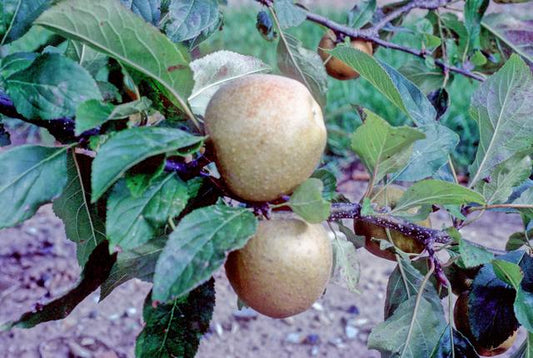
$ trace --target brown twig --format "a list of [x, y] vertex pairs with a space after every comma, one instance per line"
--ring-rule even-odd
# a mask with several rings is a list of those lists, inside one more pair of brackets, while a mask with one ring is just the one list
[[[447, 4], [450, 0], [414, 0], [391, 12], [372, 27], [364, 29], [355, 29], [338, 23], [331, 20], [326, 17], [307, 11], [306, 16], [307, 20], [319, 24], [328, 28], [339, 34], [347, 36], [351, 38], [358, 38], [372, 42], [383, 47], [408, 53], [424, 59], [430, 54], [425, 49], [419, 50], [384, 40], [380, 38], [378, 32], [382, 28], [391, 21], [400, 16], [416, 8], [434, 10]], [[439, 67], [445, 72], [454, 72], [479, 81], [485, 81], [484, 77], [480, 75], [459, 67], [448, 64], [441, 60], [435, 59], [434, 64]], [[273, 0], [255, 0], [266, 7], [273, 7]]]
[[[373, 28], [358, 30], [339, 24], [324, 17], [310, 12], [307, 12], [307, 20], [323, 25], [338, 33], [341, 33], [352, 38], [360, 38], [374, 43], [383, 47], [401, 51], [414, 55], [421, 58], [426, 58], [429, 54], [424, 49], [420, 50], [412, 48], [391, 42], [379, 38], [377, 34]], [[486, 79], [482, 76], [456, 66], [450, 65], [436, 58], [433, 62], [444, 71], [454, 72], [482, 82]]]
[[379, 30], [386, 26], [389, 23], [399, 17], [408, 14], [412, 10], [416, 8], [430, 10], [434, 10], [444, 6], [448, 4], [452, 0], [413, 0], [402, 6], [392, 11], [384, 17], [377, 23], [372, 26], [372, 29]]
[[405, 235], [413, 238], [425, 245], [431, 242], [446, 244], [453, 242], [453, 239], [446, 233], [442, 231], [420, 226], [400, 218], [388, 215], [386, 216], [366, 216], [361, 214], [361, 205], [356, 203], [334, 203], [332, 206], [329, 221], [334, 221], [340, 219], [357, 219], [364, 222], [392, 230], [398, 231]]

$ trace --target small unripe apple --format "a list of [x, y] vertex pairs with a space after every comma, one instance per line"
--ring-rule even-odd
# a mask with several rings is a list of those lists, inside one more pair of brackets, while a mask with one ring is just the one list
[[321, 109], [307, 88], [298, 81], [281, 76], [264, 74], [247, 76], [233, 81], [219, 89], [209, 102], [205, 117], [205, 127], [214, 148], [216, 164], [227, 187], [238, 197], [245, 200], [257, 202], [274, 200], [285, 194], [289, 194], [312, 174], [320, 159], [326, 145], [327, 135]]
[[[328, 30], [321, 40], [318, 47], [318, 52], [325, 64], [326, 70], [329, 75], [340, 80], [347, 80], [357, 78], [360, 74], [347, 64], [339, 59], [334, 57], [325, 51], [323, 50], [330, 50], [336, 47], [337, 38], [334, 32], [330, 30]], [[372, 55], [373, 51], [372, 43], [370, 42], [358, 39], [355, 39], [351, 41], [351, 47]]]
[[261, 220], [256, 233], [248, 242], [244, 248], [230, 253], [225, 265], [226, 274], [233, 288], [241, 300], [256, 311], [273, 318], [282, 318], [294, 315], [307, 310], [323, 293], [331, 275], [332, 261], [332, 248], [330, 240], [324, 228], [319, 224], [310, 224], [295, 218], [283, 219]]
[[[388, 240], [388, 236], [385, 228], [359, 220], [354, 220], [354, 229], [355, 233], [365, 237], [365, 248], [375, 255], [392, 261], [396, 260], [394, 252], [388, 249], [382, 251], [378, 240]], [[401, 186], [390, 185], [385, 188], [377, 187], [372, 191], [372, 196], [376, 195], [373, 200], [376, 203], [381, 207], [386, 206], [393, 209], [405, 191]], [[400, 232], [395, 230], [389, 230], [392, 242], [397, 248], [406, 253], [419, 254], [424, 250], [424, 245], [415, 239], [404, 235]], [[431, 223], [429, 217], [428, 219], [415, 223], [422, 226], [431, 227]]]
[[469, 311], [468, 304], [469, 292], [463, 292], [458, 298], [454, 307], [454, 322], [457, 330], [461, 332], [466, 337], [467, 337], [474, 347], [479, 355], [489, 357], [499, 355], [507, 351], [514, 343], [517, 337], [518, 331], [517, 329], [508, 336], [502, 343], [496, 346], [486, 347], [477, 342], [472, 333], [469, 320]]

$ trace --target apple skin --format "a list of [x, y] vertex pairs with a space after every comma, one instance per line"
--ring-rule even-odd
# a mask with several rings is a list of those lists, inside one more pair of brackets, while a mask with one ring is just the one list
[[[365, 236], [365, 248], [373, 254], [379, 257], [393, 261], [396, 261], [394, 252], [390, 250], [381, 250], [379, 242], [374, 239], [388, 240], [387, 232], [384, 228], [358, 220], [354, 220], [354, 232], [358, 235]], [[380, 206], [386, 206], [394, 208], [397, 202], [405, 191], [402, 187], [394, 185], [390, 185], [381, 191], [381, 187], [377, 187], [373, 190], [372, 195], [379, 193], [373, 200]], [[412, 238], [406, 236], [399, 232], [394, 230], [390, 230], [390, 235], [395, 246], [406, 253], [419, 254], [424, 250], [424, 245]], [[422, 221], [416, 223], [422, 226], [431, 227], [431, 220], [428, 218]]]
[[274, 318], [284, 318], [300, 313], [308, 309], [323, 293], [330, 278], [332, 265], [332, 248], [330, 239], [322, 225], [318, 224], [309, 224], [299, 219], [272, 219], [260, 221], [257, 232], [242, 249], [230, 253], [225, 264], [226, 274], [234, 290], [242, 301], [255, 310], [267, 316]]
[[474, 338], [470, 327], [469, 318], [468, 302], [469, 292], [463, 292], [458, 298], [454, 307], [454, 321], [456, 329], [462, 333], [473, 345], [479, 355], [489, 357], [499, 355], [505, 352], [513, 345], [517, 338], [518, 330], [515, 330], [506, 340], [496, 347], [484, 347]]
[[[329, 75], [339, 80], [350, 80], [359, 77], [359, 73], [344, 62], [339, 59], [332, 56], [324, 50], [330, 50], [336, 47], [336, 36], [334, 32], [330, 30], [328, 30], [321, 40], [318, 46], [318, 53], [325, 64], [326, 70]], [[360, 50], [370, 55], [373, 55], [373, 48], [372, 44], [373, 43], [357, 39], [351, 40], [351, 46], [356, 49]]]
[[320, 160], [326, 145], [327, 135], [321, 108], [304, 85], [295, 80], [280, 76], [263, 74], [243, 77], [221, 87], [210, 100], [205, 114], [205, 129], [213, 146], [217, 167], [225, 183], [232, 193], [246, 201], [256, 202], [271, 201], [291, 192], [311, 175]]

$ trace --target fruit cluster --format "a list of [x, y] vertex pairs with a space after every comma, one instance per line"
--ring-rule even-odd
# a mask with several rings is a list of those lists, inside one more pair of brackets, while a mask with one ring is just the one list
[[[220, 88], [209, 102], [205, 118], [205, 128], [214, 149], [216, 165], [227, 187], [236, 197], [249, 202], [271, 201], [291, 192], [311, 175], [320, 160], [326, 144], [327, 135], [321, 109], [306, 87], [296, 80], [274, 75], [252, 75], [232, 82]], [[329, 279], [332, 263], [332, 247], [328, 236], [322, 225], [312, 224], [288, 215], [280, 215], [268, 220], [261, 220], [256, 234], [243, 249], [230, 253], [225, 265], [228, 278], [232, 286], [242, 301], [259, 312], [274, 318], [286, 317], [305, 311], [322, 294]]]
[[[274, 75], [251, 75], [231, 82], [218, 90], [209, 102], [205, 116], [205, 129], [213, 149], [218, 170], [227, 188], [235, 197], [248, 202], [260, 202], [271, 201], [290, 193], [311, 175], [319, 162], [326, 145], [327, 135], [321, 108], [306, 87], [296, 80]], [[230, 253], [225, 266], [229, 281], [243, 302], [265, 315], [278, 318], [290, 316], [306, 310], [322, 294], [329, 279], [332, 263], [332, 249], [329, 237], [321, 225], [307, 223], [300, 219], [286, 215], [281, 215], [269, 220], [261, 220], [256, 234], [243, 249]], [[324, 52], [337, 46], [335, 34], [331, 31], [325, 34], [319, 45], [318, 52], [324, 61], [327, 72], [337, 79], [350, 79], [358, 77], [358, 73], [341, 61]], [[371, 43], [354, 39], [352, 46], [369, 54], [373, 53]]]

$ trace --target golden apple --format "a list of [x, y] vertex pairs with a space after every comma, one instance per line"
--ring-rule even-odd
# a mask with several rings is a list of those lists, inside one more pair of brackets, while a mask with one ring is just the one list
[[319, 224], [310, 224], [295, 218], [276, 218], [260, 221], [257, 232], [242, 249], [230, 253], [225, 264], [226, 274], [233, 288], [241, 300], [256, 311], [273, 318], [282, 318], [294, 315], [307, 310], [323, 293], [330, 277], [332, 266], [332, 248], [330, 240], [324, 228]]
[[219, 89], [209, 102], [205, 117], [205, 128], [214, 148], [216, 164], [225, 183], [232, 193], [242, 199], [255, 202], [269, 201], [291, 192], [310, 176], [319, 162], [326, 144], [327, 135], [321, 109], [307, 88], [298, 81], [280, 76], [263, 74], [247, 76], [233, 81]]

